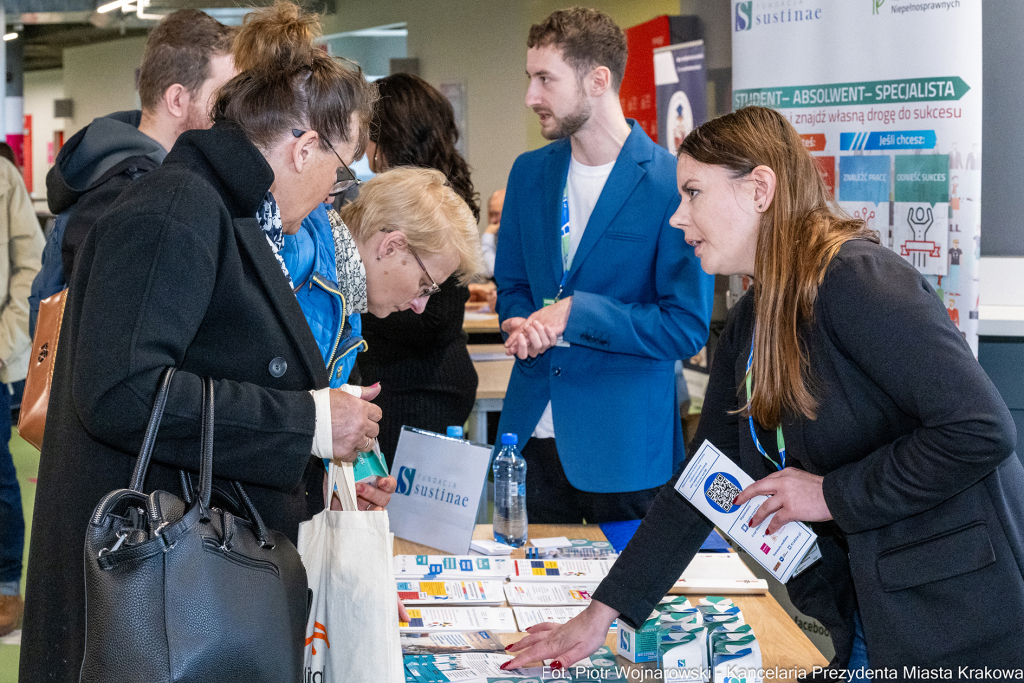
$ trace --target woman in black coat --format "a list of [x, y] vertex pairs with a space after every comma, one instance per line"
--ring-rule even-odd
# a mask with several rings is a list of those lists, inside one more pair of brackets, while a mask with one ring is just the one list
[[[163, 368], [177, 366], [144, 490], [180, 491], [177, 469], [197, 470], [202, 377], [214, 378], [215, 416], [214, 477], [242, 481], [268, 526], [296, 540], [299, 523], [322, 508], [322, 464], [310, 454], [350, 461], [377, 434], [378, 407], [328, 386], [327, 370], [277, 253], [283, 232], [294, 232], [309, 212], [328, 195], [362, 146], [375, 91], [358, 72], [347, 69], [313, 47], [306, 54], [287, 53], [272, 71], [245, 71], [223, 87], [215, 104], [213, 129], [183, 133], [161, 167], [138, 180], [97, 224], [80, 250], [65, 313], [40, 466], [28, 577], [27, 606], [21, 653], [21, 681], [78, 681], [84, 638], [83, 542], [90, 513], [104, 494], [127, 486]], [[416, 298], [429, 283], [400, 234], [379, 232], [370, 241], [381, 263], [388, 264], [396, 304]], [[442, 245], [442, 252], [414, 254], [435, 277], [448, 278], [460, 264], [456, 250]], [[389, 478], [385, 487], [365, 493], [365, 506], [385, 506], [395, 485]]]
[[[379, 441], [390, 468], [403, 424], [444, 434], [448, 426], [465, 424], [474, 405], [478, 378], [466, 347], [467, 337], [463, 329], [465, 305], [469, 298], [468, 286], [453, 279], [444, 282], [423, 308], [394, 313], [385, 319], [363, 316], [363, 334], [368, 348], [357, 358], [363, 384], [381, 383], [381, 394], [373, 401], [383, 409]], [[455, 146], [458, 136], [452, 108], [445, 96], [421, 78], [410, 74], [394, 74], [376, 82], [381, 96], [370, 126], [367, 156], [372, 170], [379, 173], [398, 166], [418, 166], [442, 171], [454, 191], [465, 201], [478, 221], [479, 207], [467, 164]]]
[[[678, 173], [682, 201], [671, 225], [683, 229], [707, 272], [754, 275], [755, 285], [733, 308], [716, 352], [695, 445], [708, 439], [756, 480], [736, 498], [735, 505], [766, 494], [749, 526], [764, 525], [769, 535], [793, 519], [811, 523], [823, 559], [786, 584], [794, 605], [829, 628], [836, 649], [832, 669], [891, 668], [902, 678], [914, 666], [961, 675], [960, 667], [1024, 668], [1024, 651], [1017, 636], [1024, 624], [1024, 468], [1014, 452], [1015, 431], [1008, 410], [926, 280], [857, 221], [839, 213], [794, 128], [776, 111], [752, 106], [709, 122], [691, 133], [680, 147]], [[552, 658], [568, 666], [601, 645], [614, 618], [642, 624], [697, 551], [712, 525], [673, 489], [674, 479], [661, 493], [584, 613], [561, 628], [540, 627], [514, 647], [517, 663]], [[749, 367], [753, 392], [746, 394]]]

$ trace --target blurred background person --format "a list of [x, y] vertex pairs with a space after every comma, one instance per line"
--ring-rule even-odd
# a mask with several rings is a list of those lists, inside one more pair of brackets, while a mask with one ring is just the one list
[[[465, 424], [474, 404], [478, 378], [466, 347], [467, 336], [463, 330], [464, 306], [469, 297], [468, 287], [460, 282], [436, 280], [440, 286], [423, 308], [396, 313], [383, 320], [368, 316], [363, 319], [363, 335], [369, 347], [358, 360], [363, 384], [382, 383], [382, 392], [375, 401], [383, 410], [379, 441], [390, 468], [403, 424], [445, 434], [447, 426]], [[438, 90], [419, 77], [408, 74], [396, 74], [377, 81], [380, 98], [374, 111], [366, 153], [372, 171], [380, 173], [399, 166], [416, 166], [436, 169], [444, 174], [450, 187], [463, 199], [477, 221], [479, 217], [478, 195], [474, 191], [467, 163], [455, 147], [458, 135], [451, 104]]]
[[6, 635], [17, 627], [21, 619], [24, 604], [20, 594], [25, 529], [20, 488], [9, 445], [11, 434], [11, 391], [9, 385], [26, 378], [31, 342], [28, 330], [28, 298], [31, 282], [39, 269], [44, 240], [27, 191], [20, 173], [4, 152], [11, 148], [0, 142], [0, 239], [0, 330], [0, 636]]

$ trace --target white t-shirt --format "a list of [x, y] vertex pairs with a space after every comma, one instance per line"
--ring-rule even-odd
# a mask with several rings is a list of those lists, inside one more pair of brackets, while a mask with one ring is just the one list
[[[614, 166], [615, 162], [597, 166], [586, 166], [572, 157], [568, 173], [568, 195], [570, 234], [569, 264], [571, 264], [581, 241], [586, 227], [607, 180]], [[532, 436], [538, 438], [554, 438], [554, 432], [551, 403], [549, 401]]]

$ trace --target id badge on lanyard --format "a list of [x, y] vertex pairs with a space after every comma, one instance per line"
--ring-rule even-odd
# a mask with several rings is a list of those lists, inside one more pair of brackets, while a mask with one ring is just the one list
[[[570, 247], [570, 232], [568, 190], [568, 176], [563, 191], [561, 207], [560, 245], [563, 268], [563, 275], [557, 292], [554, 298], [543, 298], [543, 307], [550, 306], [559, 301], [567, 283], [571, 266], [571, 259], [569, 255]], [[570, 343], [565, 341], [560, 334], [556, 343], [558, 347], [570, 347]]]
[[781, 424], [777, 426], [776, 432], [777, 440], [777, 445], [780, 462], [778, 462], [770, 456], [760, 442], [755, 429], [753, 417], [749, 414], [752, 391], [752, 366], [754, 346], [754, 340], [752, 339], [751, 349], [746, 366], [745, 380], [747, 400], [747, 406], [749, 426], [752, 438], [759, 453], [773, 464], [777, 470], [781, 470], [785, 468], [786, 460], [786, 449]]

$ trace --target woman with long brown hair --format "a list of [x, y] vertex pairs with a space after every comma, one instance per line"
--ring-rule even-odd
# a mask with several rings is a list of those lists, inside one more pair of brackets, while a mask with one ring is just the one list
[[[1014, 453], [1015, 432], [1008, 410], [924, 277], [836, 206], [794, 128], [775, 110], [749, 107], [708, 122], [691, 133], [680, 146], [677, 176], [682, 202], [671, 223], [684, 231], [707, 273], [752, 275], [754, 287], [733, 307], [715, 355], [695, 446], [708, 439], [756, 480], [735, 499], [736, 506], [760, 495], [769, 496], [749, 522], [772, 533], [791, 520], [807, 521], [816, 533], [822, 559], [786, 584], [795, 606], [828, 627], [836, 649], [832, 668], [1023, 666], [1024, 652], [1005, 630], [1024, 621], [1024, 468]], [[602, 645], [614, 618], [640, 625], [697, 552], [712, 525], [673, 489], [674, 479], [661, 492], [637, 532], [582, 614], [564, 626], [540, 625], [513, 647], [516, 664], [552, 658], [566, 667]]]

